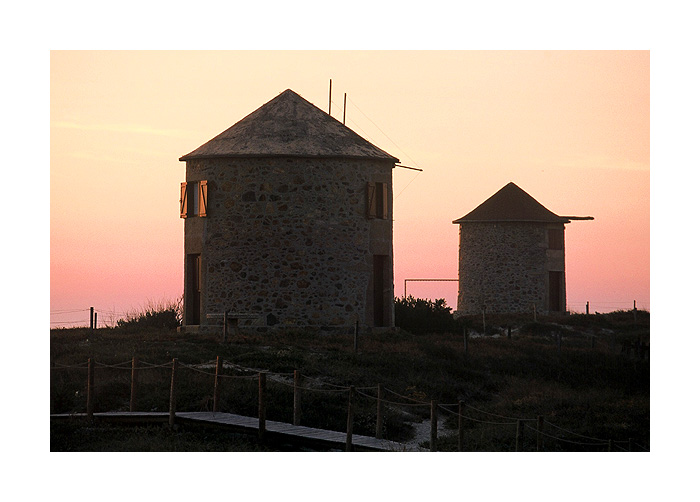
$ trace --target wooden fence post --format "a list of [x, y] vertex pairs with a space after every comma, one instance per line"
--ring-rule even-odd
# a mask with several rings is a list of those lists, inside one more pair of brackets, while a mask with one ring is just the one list
[[94, 405], [94, 359], [89, 357], [88, 362], [88, 370], [87, 393], [87, 404], [86, 402], [87, 416], [88, 420], [93, 421]]
[[94, 307], [90, 307], [90, 328], [91, 332], [93, 330], [94, 316]]
[[294, 370], [294, 389], [293, 412], [293, 425], [300, 425], [301, 415], [301, 374], [298, 370]]
[[176, 379], [178, 364], [178, 359], [173, 357], [172, 365], [171, 382], [170, 395], [169, 424], [170, 428], [174, 428], [175, 422], [176, 398]]
[[259, 427], [258, 436], [261, 441], [265, 439], [266, 425], [266, 404], [265, 400], [266, 396], [266, 374], [260, 371], [259, 376], [259, 403], [258, 401]]
[[523, 421], [519, 419], [517, 420], [516, 433], [516, 440], [515, 451], [517, 452], [522, 451], [523, 429]]
[[348, 405], [347, 422], [346, 445], [346, 452], [354, 451], [353, 445], [352, 441], [353, 429], [355, 398], [355, 387], [351, 385], [349, 392]]
[[431, 415], [430, 420], [431, 424], [430, 439], [430, 451], [437, 451], [437, 401], [431, 399]]
[[458, 406], [458, 451], [464, 451], [464, 425], [463, 421], [464, 407], [464, 401], [460, 399]]
[[355, 321], [354, 330], [354, 353], [358, 353], [359, 345], [359, 329], [358, 320]]
[[97, 321], [98, 317], [97, 312], [95, 312], [94, 315], [94, 329], [97, 329], [98, 323]]
[[219, 356], [217, 356], [216, 361], [215, 379], [214, 388], [213, 404], [212, 411], [217, 413], [219, 410], [220, 399], [221, 377], [223, 366], [223, 359]]
[[586, 315], [589, 315], [589, 303], [587, 300], [586, 305]]
[[137, 368], [138, 370], [138, 357], [133, 355], [132, 361], [131, 384], [130, 404], [129, 409], [130, 412], [134, 412], [136, 408], [137, 385], [138, 375]]
[[536, 445], [537, 451], [543, 451], [543, 438], [542, 434], [543, 424], [543, 416], [538, 414], [537, 419], [537, 434]]
[[378, 384], [377, 389], [377, 414], [376, 431], [375, 435], [376, 439], [382, 439], [383, 433], [383, 412], [384, 408], [383, 397], [383, 388], [382, 384]]

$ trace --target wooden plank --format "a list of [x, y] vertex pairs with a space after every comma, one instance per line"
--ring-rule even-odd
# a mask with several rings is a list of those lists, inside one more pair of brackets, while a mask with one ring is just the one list
[[[330, 446], [344, 447], [346, 440], [346, 433], [303, 426], [297, 426], [283, 422], [266, 421], [266, 430], [276, 435], [303, 441], [306, 440], [313, 443], [323, 443]], [[241, 429], [253, 434], [258, 432], [258, 418], [219, 412], [176, 412], [176, 419], [194, 422], [216, 424]], [[169, 412], [103, 412], [94, 414], [94, 418], [105, 420], [130, 421], [167, 421], [169, 417]], [[386, 440], [380, 440], [370, 436], [353, 435], [353, 445], [365, 449], [385, 451], [408, 451], [406, 445]], [[87, 413], [79, 413], [75, 414], [50, 414], [51, 419], [66, 419], [85, 418]]]
[[[276, 434], [332, 443], [341, 446], [345, 441], [345, 433], [289, 424], [281, 422], [277, 422], [267, 421], [267, 430]], [[257, 422], [254, 418], [235, 415], [227, 417], [222, 416], [214, 417], [212, 413], [182, 413], [196, 420], [244, 426], [252, 430], [257, 429]], [[367, 436], [353, 435], [353, 442], [359, 446], [375, 449], [386, 450], [404, 450], [405, 446], [401, 444], [385, 440], [379, 440]]]
[[296, 436], [313, 438], [320, 439], [336, 439], [340, 438], [344, 444], [345, 440], [345, 435], [342, 434], [339, 436], [331, 431], [326, 431], [318, 429], [308, 429], [304, 430], [296, 430], [291, 433]]

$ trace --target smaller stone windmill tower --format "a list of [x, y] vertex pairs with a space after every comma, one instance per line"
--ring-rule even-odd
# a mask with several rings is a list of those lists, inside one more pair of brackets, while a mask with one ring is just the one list
[[469, 213], [453, 222], [460, 225], [459, 270], [459, 289], [456, 316], [477, 314], [483, 311], [494, 313], [517, 313], [532, 312], [533, 308], [542, 313], [562, 313], [566, 311], [565, 244], [564, 235], [565, 225], [572, 220], [594, 219], [592, 217], [560, 216], [550, 211], [515, 184], [511, 182]]

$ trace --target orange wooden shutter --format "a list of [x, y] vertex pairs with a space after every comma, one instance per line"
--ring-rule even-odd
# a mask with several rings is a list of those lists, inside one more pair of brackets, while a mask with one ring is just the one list
[[368, 182], [367, 187], [367, 218], [376, 218], [377, 214], [376, 187], [374, 182]]
[[386, 183], [381, 183], [382, 193], [382, 213], [381, 217], [384, 219], [388, 219], [388, 184]]
[[198, 213], [200, 217], [207, 217], [208, 192], [207, 185], [207, 180], [199, 181], [199, 204]]
[[181, 186], [180, 209], [180, 218], [187, 218], [187, 183], [182, 181]]

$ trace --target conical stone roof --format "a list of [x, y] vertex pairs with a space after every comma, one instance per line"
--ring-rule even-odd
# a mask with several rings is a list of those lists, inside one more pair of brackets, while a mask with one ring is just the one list
[[334, 157], [383, 159], [397, 163], [399, 160], [370, 143], [340, 122], [291, 90], [288, 89], [200, 147], [178, 159], [184, 161], [194, 159], [222, 157], [257, 157], [280, 156], [307, 157]]
[[472, 211], [461, 218], [452, 222], [455, 223], [486, 222], [531, 222], [554, 223], [569, 223], [569, 219], [555, 214], [546, 208], [514, 183], [510, 182]]

